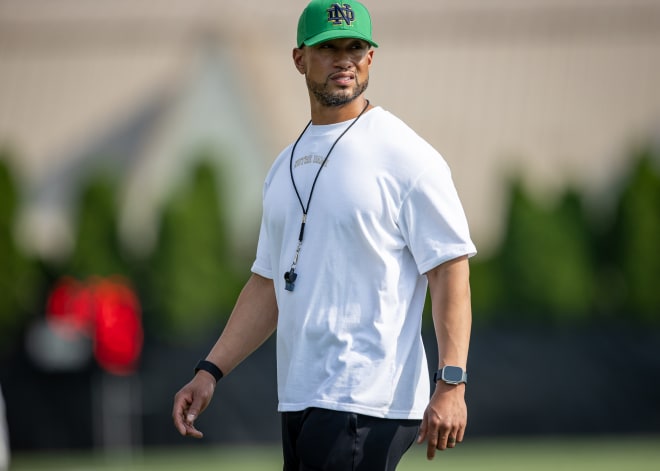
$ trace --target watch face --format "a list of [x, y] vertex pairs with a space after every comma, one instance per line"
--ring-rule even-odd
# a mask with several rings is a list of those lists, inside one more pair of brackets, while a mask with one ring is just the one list
[[446, 382], [455, 383], [461, 382], [463, 378], [463, 371], [461, 368], [453, 366], [445, 366], [442, 371], [442, 380]]

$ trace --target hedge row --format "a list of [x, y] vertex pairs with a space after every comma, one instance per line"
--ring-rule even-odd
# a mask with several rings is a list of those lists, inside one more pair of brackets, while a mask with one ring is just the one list
[[[584, 196], [574, 189], [566, 189], [552, 204], [535, 198], [519, 179], [511, 179], [504, 237], [499, 247], [489, 257], [479, 255], [471, 260], [472, 297], [475, 322], [545, 322], [560, 323], [616, 321], [656, 324], [660, 321], [660, 177], [658, 154], [649, 147], [632, 155], [629, 172], [609, 188], [600, 205], [586, 204]], [[42, 316], [49, 291], [62, 275], [84, 280], [96, 276], [121, 275], [132, 281], [140, 297], [147, 333], [182, 342], [192, 341], [201, 333], [217, 327], [227, 319], [239, 290], [249, 275], [252, 253], [244, 253], [232, 246], [222, 196], [222, 174], [209, 164], [210, 159], [200, 159], [186, 184], [174, 191], [162, 212], [155, 250], [141, 258], [127, 251], [118, 235], [118, 179], [105, 176], [93, 177], [81, 191], [77, 210], [75, 246], [65, 261], [55, 262], [36, 259], [23, 251], [15, 236], [20, 194], [7, 164], [7, 155], [0, 156], [0, 344], [7, 345], [36, 317]]]

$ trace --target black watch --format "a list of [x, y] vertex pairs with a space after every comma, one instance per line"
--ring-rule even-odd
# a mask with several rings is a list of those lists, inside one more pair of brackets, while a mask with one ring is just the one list
[[434, 375], [434, 382], [436, 383], [440, 380], [448, 384], [455, 385], [463, 383], [467, 383], [467, 374], [462, 368], [455, 366], [444, 366], [443, 368], [437, 371]]

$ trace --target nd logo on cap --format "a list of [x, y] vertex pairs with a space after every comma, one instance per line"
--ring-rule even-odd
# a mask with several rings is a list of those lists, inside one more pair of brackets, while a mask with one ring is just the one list
[[379, 47], [372, 39], [372, 26], [370, 14], [365, 6], [358, 1], [342, 2], [334, 2], [326, 0], [312, 0], [302, 13], [298, 22], [297, 39], [297, 47], [313, 46], [326, 41], [343, 38], [355, 38], [363, 40], [369, 43], [374, 47]]
[[352, 8], [350, 4], [343, 4], [335, 3], [327, 10], [328, 16], [328, 21], [336, 25], [341, 25], [343, 21], [348, 27], [355, 19], [355, 13]]

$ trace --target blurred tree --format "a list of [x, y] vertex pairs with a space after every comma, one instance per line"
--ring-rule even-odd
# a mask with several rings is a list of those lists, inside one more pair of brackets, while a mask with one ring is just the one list
[[594, 266], [591, 255], [589, 232], [579, 196], [573, 191], [567, 191], [555, 206], [546, 208], [535, 201], [528, 195], [520, 181], [514, 180], [511, 185], [509, 214], [507, 219], [505, 237], [500, 250], [493, 258], [473, 265], [473, 291], [479, 294], [475, 295], [475, 310], [482, 312], [497, 312], [499, 316], [514, 319], [532, 316], [529, 320], [551, 319], [559, 321], [584, 319], [589, 315], [595, 293], [594, 278]]
[[499, 251], [489, 257], [485, 257], [479, 254], [470, 260], [470, 271], [471, 297], [473, 316], [476, 323], [488, 322], [501, 320], [501, 316], [498, 311], [505, 307], [505, 290], [506, 280], [502, 279], [499, 263]]
[[[145, 322], [153, 321], [154, 327], [168, 338], [183, 342], [194, 341], [197, 335], [227, 318], [247, 275], [240, 275], [236, 268], [236, 254], [230, 245], [227, 218], [224, 207], [219, 204], [219, 190], [216, 183], [216, 172], [203, 156], [201, 162], [194, 170], [192, 181], [188, 181], [174, 196], [165, 209], [162, 218], [157, 245], [150, 263], [150, 278], [149, 299], [145, 313]], [[241, 273], [248, 273], [243, 265]]]
[[19, 201], [19, 196], [14, 179], [7, 164], [8, 159], [5, 150], [0, 150], [0, 350], [7, 348], [15, 340], [17, 330], [23, 326], [36, 311], [36, 300], [40, 297], [36, 294], [40, 289], [39, 275], [35, 263], [22, 253], [15, 240], [14, 230]]
[[77, 216], [77, 231], [74, 249], [66, 270], [67, 274], [82, 280], [92, 276], [128, 275], [129, 269], [123, 256], [119, 238], [118, 225], [118, 211], [116, 182], [108, 176], [100, 174], [93, 178], [83, 190], [80, 198]]
[[[660, 240], [660, 159], [649, 147], [636, 153], [635, 164], [627, 178], [615, 212], [612, 227], [606, 239], [607, 243], [602, 246], [603, 251], [601, 258], [612, 267], [608, 272], [613, 273], [615, 278], [623, 281], [617, 286], [623, 289], [623, 293], [614, 299], [624, 303], [615, 307], [629, 316], [645, 322], [660, 322], [660, 254], [658, 247]], [[612, 287], [611, 283], [603, 286], [603, 295], [612, 300], [612, 295], [607, 293]]]

